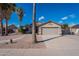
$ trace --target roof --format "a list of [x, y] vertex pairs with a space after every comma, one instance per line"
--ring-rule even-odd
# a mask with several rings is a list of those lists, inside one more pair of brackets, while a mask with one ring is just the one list
[[40, 25], [39, 26], [39, 27], [49, 23], [53, 23], [58, 25], [61, 26], [61, 24], [55, 23], [57, 22], [49, 21]]
[[36, 26], [38, 26], [42, 24], [41, 22], [36, 22]]
[[70, 28], [79, 28], [79, 24], [75, 25]]
[[11, 25], [9, 25], [8, 28], [13, 29], [17, 29], [17, 27], [13, 24]]

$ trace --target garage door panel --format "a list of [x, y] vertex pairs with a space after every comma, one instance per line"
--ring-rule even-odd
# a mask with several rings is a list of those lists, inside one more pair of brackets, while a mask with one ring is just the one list
[[43, 28], [42, 33], [43, 31], [43, 35], [53, 35], [51, 34], [55, 35], [58, 35], [59, 33], [59, 28]]

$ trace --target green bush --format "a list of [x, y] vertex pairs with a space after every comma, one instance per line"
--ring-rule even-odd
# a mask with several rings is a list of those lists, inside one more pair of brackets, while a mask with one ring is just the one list
[[22, 28], [20, 28], [19, 31], [20, 33], [24, 33], [24, 29]]

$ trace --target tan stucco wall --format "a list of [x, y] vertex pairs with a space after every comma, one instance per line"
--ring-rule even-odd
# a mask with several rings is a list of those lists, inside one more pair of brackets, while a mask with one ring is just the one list
[[79, 34], [79, 32], [77, 33], [75, 32], [79, 29], [77, 28], [72, 28], [71, 31], [75, 33], [73, 34]]
[[71, 28], [71, 32], [75, 32], [74, 33], [76, 32], [76, 28]]
[[59, 27], [61, 26], [54, 23], [48, 23], [42, 26], [40, 27]]
[[46, 27], [53, 27], [51, 28], [55, 27], [59, 27], [59, 33], [61, 33], [61, 26], [54, 23], [48, 23], [44, 25], [39, 27], [38, 32], [38, 34], [41, 34], [41, 28]]

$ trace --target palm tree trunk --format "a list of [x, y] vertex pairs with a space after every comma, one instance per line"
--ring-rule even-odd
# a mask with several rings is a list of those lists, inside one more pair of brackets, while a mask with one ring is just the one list
[[1, 19], [0, 23], [1, 27], [1, 36], [3, 36], [4, 35], [3, 30], [3, 24]]
[[33, 25], [32, 29], [32, 33], [33, 37], [35, 43], [37, 43], [36, 32], [36, 27], [34, 26], [36, 26], [35, 22], [36, 14], [36, 5], [37, 4], [33, 3], [33, 22], [32, 27]]
[[6, 20], [5, 30], [5, 34], [7, 37], [8, 33], [8, 20]]
[[20, 19], [19, 24], [20, 30], [21, 28], [21, 21]]

